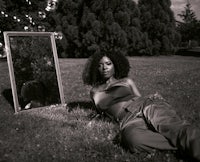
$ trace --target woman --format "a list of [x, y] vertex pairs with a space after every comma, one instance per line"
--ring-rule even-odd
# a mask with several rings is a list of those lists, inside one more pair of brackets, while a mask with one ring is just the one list
[[23, 101], [24, 109], [28, 109], [33, 108], [45, 106], [45, 95], [46, 97], [45, 93], [46, 89], [43, 83], [36, 80], [31, 80], [29, 81], [28, 81], [24, 83], [23, 84], [21, 90], [21, 94]]
[[120, 124], [121, 140], [121, 144], [133, 152], [144, 150], [150, 152], [155, 149], [164, 150], [178, 150], [182, 153], [187, 154], [187, 156], [197, 161], [200, 161], [200, 130], [192, 126], [179, 118], [176, 113], [166, 101], [159, 94], [155, 94], [144, 97], [141, 96], [133, 80], [127, 77], [130, 68], [128, 59], [123, 55], [119, 53], [106, 52], [108, 53], [98, 53], [89, 58], [87, 63], [83, 72], [83, 79], [84, 83], [92, 86], [91, 93], [91, 97], [96, 107], [97, 112], [100, 114], [105, 114], [116, 121]]

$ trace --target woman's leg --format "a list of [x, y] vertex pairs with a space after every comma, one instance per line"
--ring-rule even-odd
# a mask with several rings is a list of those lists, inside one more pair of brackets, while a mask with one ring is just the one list
[[124, 128], [122, 132], [122, 146], [128, 149], [132, 152], [145, 151], [150, 152], [156, 149], [163, 150], [177, 150], [176, 148], [169, 144], [168, 140], [165, 137], [158, 133], [148, 129], [144, 120], [142, 119], [144, 118], [137, 118], [132, 121], [131, 120], [131, 124]]
[[151, 126], [158, 132], [168, 139], [172, 145], [176, 147], [182, 152], [187, 154], [198, 161], [200, 161], [200, 130], [196, 127], [191, 126], [190, 124], [182, 120], [177, 116], [176, 112], [172, 109], [170, 105], [163, 101], [163, 102], [153, 104], [146, 107], [145, 107], [143, 112], [145, 120]]

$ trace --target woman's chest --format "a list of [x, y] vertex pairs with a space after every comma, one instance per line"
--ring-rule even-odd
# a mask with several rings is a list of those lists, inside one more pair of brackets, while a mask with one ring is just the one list
[[96, 106], [102, 109], [108, 109], [106, 108], [110, 107], [115, 104], [121, 102], [126, 101], [134, 97], [132, 91], [127, 87], [113, 87], [108, 90], [102, 91], [96, 91], [93, 95], [93, 99], [95, 103]]

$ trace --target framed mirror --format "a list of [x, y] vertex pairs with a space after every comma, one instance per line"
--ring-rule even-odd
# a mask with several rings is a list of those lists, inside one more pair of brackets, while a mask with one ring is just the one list
[[54, 33], [50, 32], [3, 32], [4, 36], [5, 46], [7, 53], [7, 59], [12, 91], [13, 101], [14, 105], [15, 113], [25, 109], [50, 106], [50, 105], [65, 104], [62, 84], [57, 53], [55, 40]]

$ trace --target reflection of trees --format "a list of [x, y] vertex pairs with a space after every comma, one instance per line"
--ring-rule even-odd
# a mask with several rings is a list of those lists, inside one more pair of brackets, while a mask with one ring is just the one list
[[20, 93], [22, 85], [27, 81], [34, 80], [41, 82], [45, 85], [46, 90], [46, 94], [47, 104], [60, 103], [60, 100], [57, 79], [56, 74], [53, 54], [49, 37], [33, 37], [27, 36], [29, 37], [15, 37], [11, 38], [11, 50], [13, 62], [15, 78], [16, 82], [18, 97], [20, 97]]

